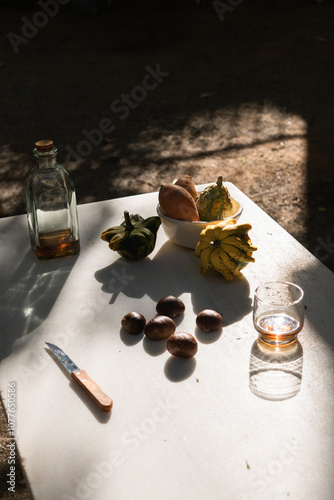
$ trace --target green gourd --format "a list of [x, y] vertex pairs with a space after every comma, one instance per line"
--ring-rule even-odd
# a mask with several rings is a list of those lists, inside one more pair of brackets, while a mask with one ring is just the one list
[[212, 184], [204, 189], [199, 195], [196, 200], [196, 204], [199, 215], [201, 221], [211, 221], [223, 219], [232, 215], [232, 202], [227, 188], [222, 183], [222, 176], [219, 176], [216, 184]]
[[124, 211], [124, 217], [125, 219], [120, 226], [114, 226], [104, 231], [101, 236], [102, 240], [109, 242], [110, 249], [116, 251], [128, 260], [139, 260], [144, 258], [150, 254], [155, 248], [157, 232], [161, 223], [160, 217], [154, 216], [144, 219], [139, 214], [131, 215], [130, 216], [128, 211]]

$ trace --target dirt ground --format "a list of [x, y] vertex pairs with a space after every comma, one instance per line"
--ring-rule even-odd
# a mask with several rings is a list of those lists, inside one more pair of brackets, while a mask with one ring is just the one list
[[[0, 2], [0, 103], [1, 107], [0, 164], [0, 217], [25, 213], [22, 184], [24, 176], [34, 164], [32, 149], [36, 140], [52, 137], [59, 149], [59, 161], [67, 166], [75, 183], [79, 204], [139, 193], [157, 191], [162, 184], [190, 171], [196, 183], [214, 182], [219, 175], [235, 184], [328, 267], [334, 272], [333, 133], [334, 127], [333, 15], [334, 3], [329, 0], [295, 0], [202, 2], [198, 6], [195, 0], [119, 1], [93, 15], [76, 12], [70, 4], [61, 6], [55, 15], [36, 15], [42, 8], [35, 2]], [[24, 500], [30, 498], [21, 475], [18, 480], [15, 496], [7, 491], [6, 476], [8, 470], [6, 445], [8, 438], [5, 416], [0, 413], [0, 498]]]

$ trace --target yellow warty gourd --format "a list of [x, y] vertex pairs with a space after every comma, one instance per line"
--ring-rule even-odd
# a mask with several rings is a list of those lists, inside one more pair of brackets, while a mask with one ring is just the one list
[[253, 245], [247, 232], [253, 227], [249, 224], [237, 224], [236, 219], [230, 219], [217, 224], [207, 225], [205, 229], [201, 232], [200, 240], [195, 249], [195, 256], [201, 258], [201, 272], [206, 275], [210, 270], [214, 270], [222, 274], [228, 281], [232, 281], [234, 277], [241, 278], [242, 276], [241, 269], [245, 267], [249, 262], [255, 262], [252, 253], [258, 249]]

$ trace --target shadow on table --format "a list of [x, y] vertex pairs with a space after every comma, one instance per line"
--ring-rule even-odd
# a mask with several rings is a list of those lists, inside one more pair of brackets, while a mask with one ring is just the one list
[[321, 335], [322, 339], [326, 342], [332, 351], [334, 348], [334, 287], [333, 273], [321, 262], [315, 258], [311, 257], [308, 263], [301, 268], [295, 269], [291, 276], [289, 274], [289, 280], [299, 285], [304, 290], [305, 320], [304, 326], [299, 336], [301, 340], [306, 332], [311, 327], [314, 333]]
[[16, 340], [27, 335], [38, 327], [48, 316], [53, 307], [62, 288], [76, 262], [78, 256], [66, 257], [48, 261], [39, 261], [34, 255], [30, 249], [24, 257], [0, 298], [0, 320], [1, 324], [0, 343], [0, 361], [9, 355]]
[[141, 261], [130, 262], [121, 257], [110, 265], [96, 272], [95, 277], [102, 285], [102, 290], [111, 295], [110, 303], [116, 302], [120, 296], [124, 295], [138, 299], [148, 296], [156, 303], [164, 296], [171, 295], [178, 297], [186, 293], [190, 293], [193, 307], [193, 312], [196, 316], [201, 310], [209, 308], [221, 313], [224, 318], [224, 325], [227, 326], [240, 320], [251, 311], [250, 287], [246, 278], [239, 279], [229, 284], [219, 273], [212, 272], [205, 276], [200, 273], [200, 261], [194, 255], [193, 251], [176, 245], [168, 241], [164, 244], [153, 258], [149, 257]]
[[251, 392], [260, 398], [273, 401], [281, 401], [292, 398], [298, 394], [301, 387], [303, 364], [303, 350], [302, 346], [298, 340], [289, 345], [279, 347], [267, 345], [262, 341], [257, 339], [252, 346], [250, 357], [249, 380], [249, 385]]
[[195, 357], [186, 359], [182, 358], [178, 358], [173, 356], [170, 356], [165, 363], [164, 371], [166, 378], [172, 382], [180, 382], [190, 377], [194, 372], [196, 368], [196, 361]]

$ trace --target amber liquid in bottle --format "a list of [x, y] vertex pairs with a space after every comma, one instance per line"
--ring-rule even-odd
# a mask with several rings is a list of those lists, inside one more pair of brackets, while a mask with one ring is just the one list
[[63, 230], [51, 233], [40, 233], [39, 238], [39, 245], [35, 245], [33, 249], [38, 258], [43, 259], [49, 259], [63, 256], [68, 255], [74, 255], [80, 252], [80, 241], [74, 238], [69, 230]]

